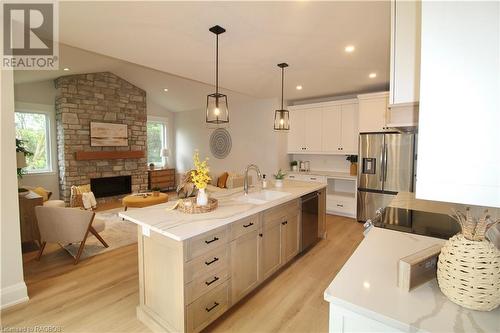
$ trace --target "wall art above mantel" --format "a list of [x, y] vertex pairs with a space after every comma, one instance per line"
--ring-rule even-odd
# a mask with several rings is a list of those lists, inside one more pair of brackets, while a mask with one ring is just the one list
[[126, 124], [105, 123], [97, 122], [90, 122], [90, 128], [91, 146], [96, 147], [107, 147], [124, 146], [128, 146], [128, 128]]

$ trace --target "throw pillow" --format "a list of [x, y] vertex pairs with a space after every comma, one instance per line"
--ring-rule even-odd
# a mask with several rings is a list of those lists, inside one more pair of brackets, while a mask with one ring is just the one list
[[226, 184], [228, 177], [229, 176], [227, 172], [225, 172], [218, 178], [217, 185], [220, 188], [226, 188]]
[[50, 193], [50, 191], [48, 191], [42, 187], [37, 187], [31, 190], [42, 197], [44, 202], [47, 201]]

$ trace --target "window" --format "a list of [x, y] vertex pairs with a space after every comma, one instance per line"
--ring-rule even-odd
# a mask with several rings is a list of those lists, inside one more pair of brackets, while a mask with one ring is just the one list
[[164, 162], [162, 158], [161, 153], [162, 149], [167, 148], [167, 124], [166, 120], [162, 119], [153, 118], [152, 120], [150, 117], [147, 123], [148, 160], [148, 164], [153, 163], [158, 166], [163, 165]]
[[49, 131], [50, 125], [48, 114], [33, 112], [15, 112], [16, 138], [23, 140], [25, 146], [27, 150], [33, 153], [33, 155], [26, 158], [27, 167], [24, 170], [28, 173], [37, 173], [52, 172], [50, 157]]

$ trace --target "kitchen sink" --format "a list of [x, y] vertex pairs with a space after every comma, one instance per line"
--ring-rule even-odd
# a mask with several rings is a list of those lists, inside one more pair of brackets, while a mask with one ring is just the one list
[[267, 190], [262, 190], [257, 192], [253, 192], [246, 195], [242, 195], [235, 198], [232, 200], [243, 202], [254, 204], [264, 204], [290, 195], [292, 193]]

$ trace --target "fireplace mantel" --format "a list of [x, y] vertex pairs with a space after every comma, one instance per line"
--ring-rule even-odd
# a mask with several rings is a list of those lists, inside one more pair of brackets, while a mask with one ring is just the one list
[[79, 151], [75, 152], [75, 160], [98, 160], [119, 159], [137, 159], [145, 157], [145, 152], [140, 150], [132, 150], [128, 151]]

